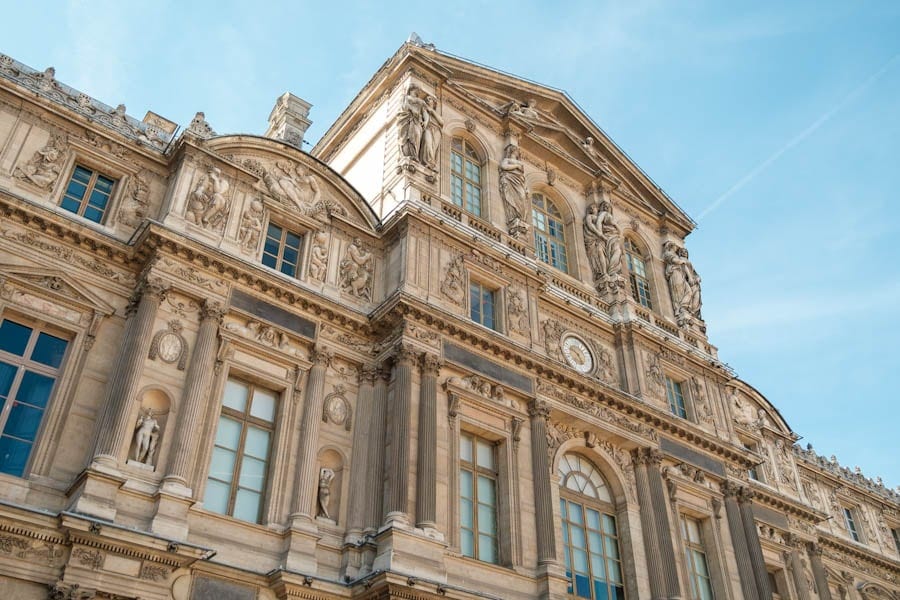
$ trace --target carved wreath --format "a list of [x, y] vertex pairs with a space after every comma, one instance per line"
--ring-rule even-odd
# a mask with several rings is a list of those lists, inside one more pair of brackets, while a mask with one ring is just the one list
[[168, 323], [168, 328], [157, 332], [152, 339], [148, 356], [151, 360], [158, 358], [164, 362], [169, 363], [177, 363], [178, 370], [185, 370], [187, 355], [187, 341], [181, 333], [182, 326], [178, 320], [173, 320]]
[[330, 422], [339, 426], [344, 426], [347, 431], [350, 431], [352, 426], [352, 409], [349, 402], [343, 395], [344, 391], [340, 385], [334, 392], [330, 394], [325, 398], [322, 418], [323, 422]]

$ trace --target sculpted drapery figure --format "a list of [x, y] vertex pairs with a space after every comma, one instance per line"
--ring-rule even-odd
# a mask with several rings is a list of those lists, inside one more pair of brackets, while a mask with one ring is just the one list
[[700, 317], [701, 302], [700, 291], [700, 277], [688, 259], [687, 250], [678, 246], [674, 241], [665, 242], [663, 258], [665, 266], [665, 274], [668, 281], [675, 311], [676, 318], [681, 326]]
[[241, 223], [239, 233], [239, 240], [243, 249], [248, 252], [255, 251], [258, 246], [262, 230], [264, 215], [264, 210], [262, 202], [258, 199], [253, 199], [243, 214], [241, 219]]
[[13, 176], [17, 179], [28, 182], [44, 189], [49, 188], [58, 179], [65, 156], [65, 139], [61, 136], [53, 136], [44, 147], [37, 151], [27, 163], [14, 169]]
[[325, 279], [327, 264], [328, 250], [327, 246], [328, 238], [327, 234], [323, 231], [317, 231], [313, 237], [313, 244], [311, 250], [309, 269], [309, 274], [312, 279], [322, 281]]
[[437, 101], [435, 97], [431, 95], [426, 95], [425, 100], [425, 109], [423, 113], [424, 121], [423, 134], [420, 151], [421, 162], [432, 169], [436, 169], [438, 160], [439, 151], [443, 122], [437, 112]]
[[346, 257], [341, 261], [340, 272], [342, 287], [348, 293], [368, 301], [372, 301], [372, 277], [374, 269], [374, 258], [371, 252], [367, 251], [359, 238], [354, 238], [353, 242], [348, 247]]
[[417, 161], [420, 161], [420, 153], [423, 135], [425, 129], [426, 107], [425, 93], [419, 86], [412, 84], [408, 89], [403, 101], [400, 113], [398, 115], [402, 155]]
[[194, 224], [215, 229], [223, 226], [227, 215], [227, 201], [225, 196], [230, 188], [229, 183], [223, 178], [220, 170], [216, 167], [210, 167], [193, 191], [189, 200], [186, 218]]
[[514, 144], [508, 144], [505, 149], [504, 156], [499, 165], [499, 187], [506, 215], [507, 225], [513, 225], [524, 221], [523, 217], [526, 205], [527, 191], [524, 169], [524, 164], [520, 157], [520, 149]]
[[608, 201], [604, 200], [588, 207], [584, 222], [584, 232], [586, 251], [593, 274], [594, 282], [598, 292], [605, 293], [608, 289], [622, 281], [622, 238], [620, 228], [613, 222], [611, 205]]

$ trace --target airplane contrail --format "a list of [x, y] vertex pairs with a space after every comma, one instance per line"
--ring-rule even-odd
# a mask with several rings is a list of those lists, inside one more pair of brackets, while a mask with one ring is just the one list
[[860, 95], [891, 68], [892, 64], [900, 57], [900, 52], [891, 58], [879, 69], [848, 94], [837, 104], [800, 133], [790, 140], [782, 147], [752, 169], [743, 177], [705, 208], [697, 217], [697, 221], [701, 220], [720, 206], [730, 197], [745, 186], [753, 179], [789, 150], [803, 141], [811, 135], [836, 114]]

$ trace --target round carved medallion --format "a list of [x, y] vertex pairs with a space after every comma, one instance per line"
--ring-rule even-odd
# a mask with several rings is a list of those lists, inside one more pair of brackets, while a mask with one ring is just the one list
[[568, 336], [561, 341], [562, 352], [567, 362], [572, 368], [581, 373], [588, 373], [593, 369], [594, 361], [592, 354], [586, 344], [578, 338], [573, 336]]
[[168, 363], [172, 363], [179, 359], [183, 350], [181, 338], [173, 332], [165, 332], [158, 341], [157, 352], [160, 359]]

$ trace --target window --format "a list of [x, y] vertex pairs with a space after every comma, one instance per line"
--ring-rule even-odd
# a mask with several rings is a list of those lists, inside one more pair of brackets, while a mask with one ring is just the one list
[[857, 542], [862, 542], [855, 522], [855, 511], [852, 509], [847, 507], [843, 507], [843, 513], [847, 529], [852, 539]]
[[205, 492], [204, 505], [208, 510], [232, 516], [245, 521], [260, 522], [266, 485], [277, 400], [277, 395], [273, 392], [230, 377], [226, 383]]
[[542, 194], [536, 192], [532, 197], [532, 217], [534, 232], [535, 249], [539, 259], [544, 262], [563, 272], [568, 272], [566, 244], [562, 215], [554, 204]]
[[495, 312], [494, 308], [495, 302], [495, 292], [489, 288], [477, 282], [471, 282], [469, 287], [470, 291], [470, 315], [472, 320], [482, 325], [491, 329], [496, 329]]
[[[761, 463], [753, 466], [748, 470], [748, 475], [750, 479], [755, 481], [764, 482], [760, 468]], [[751, 452], [758, 454], [759, 450], [757, 444], [753, 443], [748, 443], [744, 442], [744, 447]]]
[[898, 554], [900, 554], [900, 528], [892, 528], [891, 531], [892, 537]]
[[291, 277], [297, 277], [301, 241], [303, 237], [298, 234], [270, 223], [268, 227], [262, 258], [262, 263]]
[[699, 521], [685, 515], [681, 515], [681, 528], [685, 551], [686, 567], [690, 575], [691, 589], [691, 597], [695, 600], [713, 600], [713, 594], [707, 558], [702, 538], [701, 525]]
[[101, 223], [107, 210], [115, 183], [114, 179], [82, 166], [76, 164], [60, 204], [62, 208], [97, 223]]
[[675, 415], [682, 418], [687, 418], [687, 414], [683, 390], [682, 382], [676, 381], [669, 376], [665, 376], [666, 393], [670, 411]]
[[569, 581], [568, 593], [578, 597], [596, 600], [624, 600], [625, 595], [614, 505], [609, 489], [601, 474], [590, 462], [576, 454], [566, 454], [561, 458], [558, 470], [560, 481], [560, 505], [566, 574]]
[[651, 288], [647, 273], [646, 262], [643, 254], [634, 243], [631, 239], [626, 238], [624, 245], [626, 253], [626, 259], [630, 280], [633, 299], [646, 308], [652, 309], [651, 292]]
[[30, 326], [5, 318], [0, 324], [0, 472], [20, 477], [24, 472], [68, 345], [67, 340], [34, 326]]
[[460, 434], [460, 548], [463, 555], [494, 564], [499, 561], [497, 520], [497, 469], [494, 443], [467, 433]]
[[481, 216], [482, 211], [481, 202], [481, 160], [471, 144], [459, 137], [453, 137], [451, 143], [451, 199], [454, 204], [477, 216]]

